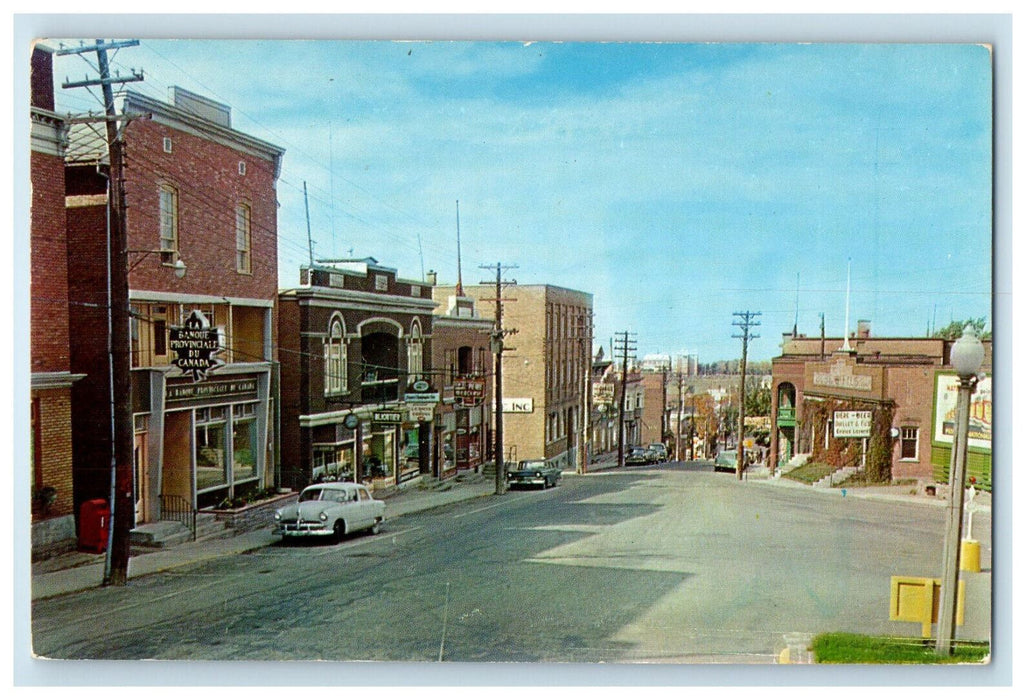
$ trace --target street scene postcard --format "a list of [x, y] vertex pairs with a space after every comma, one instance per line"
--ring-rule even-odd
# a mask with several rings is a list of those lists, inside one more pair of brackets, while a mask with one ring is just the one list
[[[35, 37], [26, 48], [24, 248], [30, 371], [20, 423], [26, 580], [31, 558], [31, 664], [38, 680], [60, 684], [61, 661], [397, 662], [421, 679], [497, 664], [489, 682], [528, 683], [531, 669], [631, 669], [766, 669], [787, 684], [808, 670], [847, 665], [940, 672], [962, 684], [980, 681], [998, 658], [994, 602], [994, 493], [1011, 470], [994, 459], [994, 320], [994, 64], [1002, 60], [992, 41], [856, 42], [222, 39], [51, 36]], [[286, 666], [258, 664], [247, 682], [306, 684]], [[373, 683], [331, 663], [314, 671], [327, 684]], [[179, 666], [150, 663], [146, 682], [189, 683]]]

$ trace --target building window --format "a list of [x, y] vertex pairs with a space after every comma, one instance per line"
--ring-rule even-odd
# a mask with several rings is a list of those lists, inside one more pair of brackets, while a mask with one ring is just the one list
[[175, 188], [164, 184], [159, 191], [160, 256], [162, 264], [174, 264], [178, 256], [178, 193]]
[[238, 273], [251, 273], [251, 209], [246, 205], [239, 205], [236, 211], [236, 264]]
[[375, 275], [375, 291], [388, 291], [388, 277], [385, 275]]
[[330, 325], [329, 334], [324, 351], [325, 376], [324, 381], [324, 392], [326, 396], [344, 394], [347, 390], [347, 350], [344, 335], [344, 322], [340, 316], [335, 316], [332, 320]]
[[233, 480], [234, 484], [258, 478], [257, 460], [258, 444], [258, 434], [256, 422], [256, 403], [235, 405], [232, 410], [233, 422]]
[[410, 337], [408, 345], [408, 372], [410, 381], [422, 379], [423, 369], [423, 343], [421, 327], [417, 321], [412, 324]]
[[198, 492], [227, 485], [226, 460], [226, 408], [210, 408], [208, 409], [197, 409], [195, 416], [195, 447], [196, 471], [196, 487]]
[[242, 176], [246, 175], [246, 162], [241, 160], [238, 164], [238, 174]]
[[166, 153], [172, 153], [172, 139], [169, 137], [163, 137], [163, 151]]
[[919, 431], [918, 427], [910, 426], [901, 428], [901, 460], [918, 461], [918, 449]]

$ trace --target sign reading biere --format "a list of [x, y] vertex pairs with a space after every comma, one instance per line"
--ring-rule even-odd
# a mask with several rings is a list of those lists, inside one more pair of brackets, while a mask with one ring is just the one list
[[834, 438], [866, 438], [871, 436], [872, 411], [835, 411], [834, 416]]

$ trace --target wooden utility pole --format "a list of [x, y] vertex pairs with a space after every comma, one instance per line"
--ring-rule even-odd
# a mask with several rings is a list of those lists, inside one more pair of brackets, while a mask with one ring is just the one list
[[739, 317], [739, 321], [732, 323], [742, 331], [742, 335], [733, 335], [733, 338], [741, 338], [743, 342], [740, 373], [739, 409], [737, 454], [736, 475], [739, 480], [743, 479], [744, 463], [745, 400], [745, 381], [749, 340], [760, 337], [750, 333], [750, 329], [761, 324], [754, 318], [760, 316], [761, 312], [747, 312], [736, 312], [732, 315]]
[[124, 586], [127, 581], [128, 563], [130, 555], [130, 532], [135, 522], [133, 425], [131, 395], [130, 320], [128, 280], [128, 248], [124, 185], [124, 133], [118, 122], [126, 117], [117, 115], [112, 85], [143, 80], [143, 74], [134, 72], [128, 77], [111, 76], [108, 51], [139, 45], [137, 39], [109, 43], [97, 38], [96, 44], [57, 50], [58, 55], [93, 53], [97, 55], [98, 78], [64, 83], [62, 88], [101, 86], [104, 103], [104, 114], [95, 120], [105, 122], [110, 168], [108, 178], [109, 233], [108, 248], [108, 320], [111, 428], [111, 485], [109, 501], [111, 512], [103, 580], [104, 585]]
[[678, 373], [678, 409], [675, 433], [676, 445], [675, 449], [676, 461], [681, 461], [684, 456], [681, 442], [682, 422], [682, 416], [684, 407], [683, 394], [683, 374], [680, 370]]
[[[516, 301], [502, 298], [502, 289], [503, 285], [502, 274], [503, 266], [499, 262], [492, 266], [481, 265], [481, 269], [492, 269], [496, 270], [495, 289], [495, 298], [490, 300], [495, 302], [495, 323], [491, 335], [491, 351], [495, 357], [495, 469], [496, 495], [503, 495], [506, 491], [504, 460], [503, 423], [503, 373], [502, 368], [503, 352], [507, 349], [504, 345], [504, 336], [518, 332], [514, 329], [506, 330], [502, 328], [503, 316], [503, 301]], [[515, 284], [515, 281], [508, 281], [504, 284]], [[516, 266], [510, 266], [504, 269], [510, 269]], [[489, 284], [492, 282], [482, 282], [482, 284]]]
[[591, 399], [591, 369], [592, 312], [588, 311], [581, 319], [578, 332], [579, 362], [584, 363], [581, 392], [581, 408], [582, 418], [580, 436], [580, 443], [576, 460], [576, 471], [580, 474], [587, 474], [590, 460], [590, 425], [592, 404]]
[[629, 352], [636, 350], [630, 344], [628, 330], [616, 334], [618, 338], [618, 348], [622, 354], [621, 389], [620, 388], [619, 411], [618, 450], [618, 467], [622, 469], [625, 465], [626, 438], [625, 411], [628, 364]]

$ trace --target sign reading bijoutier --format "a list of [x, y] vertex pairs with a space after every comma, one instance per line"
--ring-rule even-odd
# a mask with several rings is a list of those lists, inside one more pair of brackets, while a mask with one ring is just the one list
[[834, 438], [866, 438], [871, 436], [872, 411], [835, 411], [834, 416]]
[[169, 347], [175, 356], [173, 363], [185, 374], [191, 374], [195, 383], [205, 379], [209, 371], [224, 363], [214, 356], [223, 350], [218, 328], [211, 328], [207, 319], [199, 310], [193, 310], [183, 325], [170, 327], [169, 332]]

